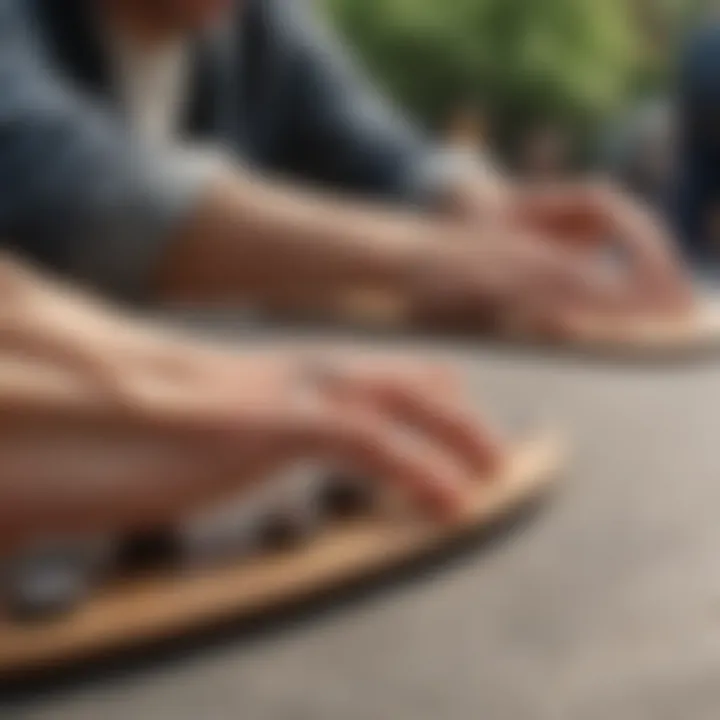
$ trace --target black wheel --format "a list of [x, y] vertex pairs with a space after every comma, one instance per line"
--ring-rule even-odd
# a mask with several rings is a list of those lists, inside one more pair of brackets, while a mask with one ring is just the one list
[[133, 534], [122, 540], [118, 552], [118, 566], [126, 571], [140, 571], [174, 564], [179, 560], [181, 553], [181, 543], [179, 532], [173, 528], [163, 528]]
[[63, 615], [76, 609], [88, 596], [112, 561], [112, 542], [77, 541], [70, 543], [58, 542], [24, 552], [6, 565], [2, 574], [2, 597], [10, 617], [20, 621], [28, 621], [48, 619]]
[[346, 518], [368, 513], [373, 509], [376, 499], [376, 489], [374, 484], [364, 479], [342, 474], [336, 474], [329, 477], [322, 492], [320, 502], [325, 514], [332, 517]]

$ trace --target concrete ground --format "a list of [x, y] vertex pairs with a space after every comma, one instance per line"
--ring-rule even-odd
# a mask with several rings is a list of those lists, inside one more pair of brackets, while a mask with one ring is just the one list
[[235, 633], [110, 672], [29, 693], [0, 705], [0, 717], [10, 720], [236, 720], [608, 720], [717, 720], [720, 708], [720, 362], [656, 368], [604, 364], [458, 343], [391, 342], [415, 353], [427, 349], [461, 363], [469, 372], [473, 402], [490, 417], [522, 414], [532, 408], [565, 423], [575, 437], [575, 456], [563, 490], [540, 513], [492, 546], [465, 553], [435, 570], [257, 633]]

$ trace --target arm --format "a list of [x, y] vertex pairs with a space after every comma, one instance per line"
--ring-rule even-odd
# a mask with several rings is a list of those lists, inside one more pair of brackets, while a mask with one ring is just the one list
[[608, 283], [605, 268], [554, 243], [542, 243], [522, 229], [488, 225], [483, 229], [448, 219], [434, 219], [297, 190], [287, 190], [256, 177], [231, 174], [213, 186], [181, 239], [169, 246], [157, 279], [160, 295], [164, 300], [225, 302], [240, 299], [280, 310], [306, 309], [355, 313], [367, 290], [385, 306], [388, 300], [394, 320], [399, 309], [403, 321], [443, 323], [467, 322], [477, 330], [483, 323], [521, 317], [528, 325], [558, 318], [567, 314], [614, 312], [652, 305], [656, 298], [646, 296], [621, 276]]
[[248, 299], [270, 303], [283, 286], [302, 296], [332, 277], [336, 287], [355, 282], [371, 286], [402, 283], [429, 252], [429, 238], [446, 231], [441, 225], [422, 227], [418, 218], [314, 198], [272, 186], [241, 170], [230, 169], [223, 177], [214, 169], [138, 147], [97, 104], [88, 100], [63, 78], [56, 75], [37, 38], [22, 0], [0, 3], [0, 188], [0, 230], [36, 258], [112, 292], [176, 299]]
[[466, 234], [444, 221], [430, 221], [408, 212], [404, 213], [373, 204], [352, 201], [297, 188], [287, 188], [241, 172], [232, 172], [217, 178], [184, 231], [168, 248], [157, 276], [158, 297], [167, 301], [247, 301], [264, 306], [286, 307], [333, 303], [344, 291], [358, 288], [385, 291], [415, 297], [417, 279], [434, 268], [446, 240]]
[[[452, 220], [435, 219], [284, 189], [239, 169], [220, 171], [135, 145], [113, 121], [54, 73], [35, 41], [22, 0], [0, 3], [0, 201], [0, 232], [13, 233], [22, 247], [47, 262], [108, 289], [127, 294], [143, 293], [171, 300], [221, 300], [248, 299], [259, 304], [322, 304], [348, 289], [389, 289], [416, 304], [431, 304], [449, 292], [460, 306], [482, 309], [489, 299], [497, 304], [509, 295], [523, 299], [528, 274], [544, 288], [560, 276], [571, 295], [586, 294], [587, 281], [567, 259], [525, 246], [507, 245], [507, 236], [494, 230], [461, 227]], [[478, 250], [448, 249], [454, 240], [476, 239], [480, 233], [487, 242], [472, 243]], [[595, 299], [609, 299], [596, 287]], [[497, 236], [506, 247], [498, 251]]]

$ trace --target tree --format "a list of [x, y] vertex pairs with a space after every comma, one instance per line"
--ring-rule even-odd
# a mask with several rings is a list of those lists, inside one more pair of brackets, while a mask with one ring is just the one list
[[338, 23], [374, 73], [409, 110], [430, 124], [438, 121], [457, 103], [475, 99], [492, 109], [493, 115], [510, 134], [540, 120], [562, 119], [578, 128], [611, 112], [626, 98], [639, 57], [640, 37], [627, 0], [326, 0]]

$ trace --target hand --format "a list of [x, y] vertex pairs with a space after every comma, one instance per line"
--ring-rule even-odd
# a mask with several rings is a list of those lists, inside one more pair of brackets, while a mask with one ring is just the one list
[[555, 243], [538, 241], [537, 235], [500, 225], [494, 234], [480, 243], [470, 240], [440, 243], [429, 254], [416, 277], [410, 305], [420, 321], [435, 323], [442, 327], [457, 325], [474, 329], [487, 325], [550, 336], [571, 337], [589, 319], [621, 318], [630, 313], [645, 314], [653, 310], [649, 300], [625, 274]]
[[620, 251], [637, 299], [642, 300], [650, 311], [683, 312], [691, 309], [693, 297], [691, 281], [684, 263], [659, 219], [628, 197], [606, 185], [587, 183], [571, 183], [555, 186], [526, 187], [502, 185], [500, 194], [495, 194], [489, 206], [487, 189], [479, 183], [469, 183], [460, 197], [461, 217], [486, 225], [505, 225], [517, 228], [543, 241], [560, 244], [569, 250], [582, 252], [597, 259], [598, 253], [614, 248]]
[[[309, 458], [391, 484], [436, 517], [446, 517], [462, 508], [463, 492], [475, 478], [487, 476], [501, 460], [501, 445], [462, 404], [462, 388], [451, 372], [415, 361], [365, 357], [326, 351], [262, 351], [239, 353], [176, 334], [155, 335], [150, 328], [108, 312], [77, 296], [58, 299], [56, 320], [66, 320], [61, 353], [32, 324], [34, 312], [42, 329], [56, 288], [23, 270], [19, 309], [29, 323], [31, 344], [17, 323], [13, 347], [0, 350], [0, 539], [8, 547], [35, 533], [113, 532], [168, 521], [261, 481], [288, 463]], [[23, 350], [27, 346], [36, 349], [29, 359]], [[102, 374], [87, 371], [101, 366]]]
[[[184, 357], [155, 357], [163, 363], [136, 367], [127, 377], [125, 403], [119, 404], [91, 393], [70, 392], [59, 377], [24, 365], [0, 364], [0, 373], [16, 389], [3, 414], [6, 421], [0, 442], [4, 509], [13, 514], [6, 521], [24, 521], [25, 531], [109, 531], [168, 521], [202, 505], [217, 502], [262, 480], [291, 462], [309, 458], [393, 485], [438, 519], [461, 510], [464, 489], [496, 467], [501, 455], [499, 444], [459, 401], [459, 393], [443, 373], [420, 363], [361, 358], [352, 362], [329, 355], [267, 353], [240, 355], [205, 352], [194, 354], [191, 349]], [[22, 404], [23, 387], [32, 401]]]
[[596, 250], [615, 247], [623, 254], [635, 281], [642, 290], [669, 308], [686, 309], [692, 300], [691, 280], [675, 244], [660, 219], [638, 202], [611, 187], [600, 184], [570, 184], [564, 187], [531, 189], [517, 192], [515, 204], [516, 212], [525, 225], [536, 228], [548, 236], [580, 249]]

